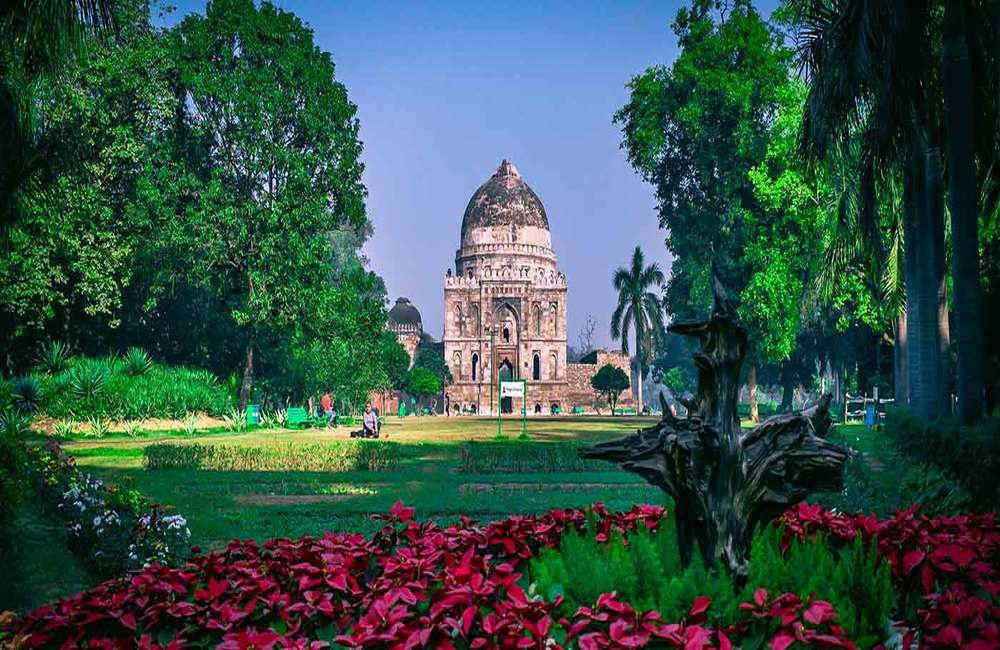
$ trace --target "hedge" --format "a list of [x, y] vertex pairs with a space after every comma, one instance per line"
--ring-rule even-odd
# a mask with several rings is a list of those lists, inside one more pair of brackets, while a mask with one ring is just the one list
[[891, 410], [888, 416], [885, 431], [902, 452], [912, 457], [934, 465], [964, 485], [972, 500], [973, 508], [984, 511], [995, 509], [1000, 502], [1000, 483], [997, 479], [1000, 474], [1000, 417], [990, 417], [977, 426], [963, 426], [954, 420], [946, 419], [928, 423], [901, 410]]
[[144, 447], [144, 464], [147, 469], [192, 469], [222, 471], [392, 471], [398, 467], [400, 451], [397, 443], [377, 440], [369, 441], [359, 440], [329, 443], [283, 444], [260, 446], [221, 444], [155, 444]]
[[520, 441], [500, 442], [478, 442], [470, 441], [462, 444], [461, 453], [460, 472], [476, 474], [575, 471], [619, 471], [617, 465], [603, 461], [579, 459], [578, 451], [583, 445], [577, 443], [563, 442], [544, 443]]

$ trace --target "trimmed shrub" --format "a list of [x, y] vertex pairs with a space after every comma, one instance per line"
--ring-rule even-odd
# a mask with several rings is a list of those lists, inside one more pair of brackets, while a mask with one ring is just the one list
[[365, 471], [379, 472], [396, 470], [399, 463], [399, 445], [393, 442], [374, 440], [357, 440], [331, 443], [279, 444], [266, 446], [182, 444], [155, 444], [144, 447], [144, 464], [147, 469], [192, 469], [222, 471]]
[[579, 459], [578, 453], [581, 444], [568, 442], [540, 443], [520, 441], [508, 442], [483, 442], [469, 441], [461, 445], [460, 472], [476, 474], [574, 471], [620, 471], [616, 465], [603, 461]]
[[940, 468], [947, 475], [962, 484], [968, 492], [973, 509], [983, 511], [995, 509], [1000, 502], [1000, 482], [996, 478], [1000, 473], [1000, 417], [987, 418], [981, 425], [972, 427], [964, 426], [953, 420], [941, 420], [929, 423], [900, 410], [890, 411], [885, 429], [886, 433], [904, 454]]

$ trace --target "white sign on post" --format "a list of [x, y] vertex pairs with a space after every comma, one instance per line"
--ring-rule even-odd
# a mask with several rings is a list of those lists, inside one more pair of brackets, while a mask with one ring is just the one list
[[524, 390], [524, 385], [521, 381], [514, 382], [500, 381], [500, 394], [501, 398], [509, 398], [522, 397]]

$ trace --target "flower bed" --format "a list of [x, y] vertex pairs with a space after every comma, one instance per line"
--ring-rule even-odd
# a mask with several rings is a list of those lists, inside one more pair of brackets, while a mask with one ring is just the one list
[[257, 446], [226, 444], [155, 444], [144, 447], [144, 464], [147, 469], [185, 469], [225, 471], [393, 471], [398, 467], [400, 450], [398, 443], [381, 440], [357, 440], [326, 443], [291, 443]]
[[[371, 540], [356, 534], [327, 534], [320, 538], [278, 539], [261, 544], [234, 540], [225, 551], [196, 557], [184, 567], [170, 568], [157, 564], [33, 612], [3, 627], [23, 647], [75, 645], [86, 639], [91, 647], [218, 646], [222, 648], [328, 647], [328, 643], [351, 647], [565, 648], [630, 648], [653, 644], [668, 648], [788, 648], [794, 644], [820, 648], [855, 648], [837, 624], [837, 614], [828, 603], [758, 590], [740, 607], [743, 617], [724, 626], [704, 625], [712, 601], [698, 596], [682, 621], [663, 621], [657, 611], [640, 612], [608, 593], [569, 616], [557, 616], [559, 601], [547, 602], [526, 585], [521, 569], [542, 548], [556, 545], [566, 528], [582, 529], [587, 518], [580, 510], [556, 510], [537, 517], [515, 516], [479, 527], [468, 521], [444, 529], [412, 520], [413, 510], [397, 503]], [[918, 611], [906, 624], [926, 648], [997, 648], [1000, 616], [996, 562], [1000, 541], [993, 515], [928, 521], [909, 510], [889, 520], [838, 515], [804, 505], [783, 516], [788, 537], [820, 531], [843, 543], [859, 535], [877, 538], [879, 552], [892, 563], [897, 589], [914, 596]], [[607, 513], [598, 503], [595, 522], [605, 540], [613, 530], [630, 531], [641, 525], [655, 530], [665, 514], [661, 508], [640, 505], [625, 513]]]
[[46, 510], [52, 515], [65, 520], [68, 545], [96, 575], [105, 577], [121, 575], [129, 569], [157, 564], [179, 564], [188, 556], [190, 535], [185, 518], [178, 514], [167, 514], [161, 507], [149, 503], [135, 490], [120, 486], [108, 486], [77, 468], [72, 458], [66, 455], [57, 443], [50, 443], [46, 448], [30, 448], [32, 471], [37, 492]]

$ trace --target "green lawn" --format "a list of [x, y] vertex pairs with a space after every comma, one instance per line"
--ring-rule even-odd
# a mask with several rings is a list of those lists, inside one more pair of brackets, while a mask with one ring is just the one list
[[[81, 467], [108, 481], [129, 482], [150, 499], [168, 506], [188, 517], [193, 542], [207, 549], [217, 548], [234, 538], [266, 539], [271, 537], [319, 534], [325, 530], [371, 532], [379, 525], [371, 520], [372, 513], [386, 512], [398, 498], [417, 508], [420, 518], [453, 521], [461, 514], [483, 520], [500, 518], [510, 514], [540, 512], [556, 507], [582, 506], [600, 500], [615, 508], [627, 508], [637, 502], [661, 502], [664, 495], [634, 476], [621, 471], [470, 475], [457, 473], [460, 442], [495, 439], [497, 422], [487, 418], [387, 417], [382, 433], [403, 446], [400, 470], [391, 473], [349, 472], [226, 472], [179, 470], [145, 470], [142, 465], [142, 446], [155, 442], [243, 443], [257, 445], [292, 442], [313, 442], [347, 439], [349, 430], [255, 431], [239, 435], [214, 433], [202, 436], [152, 435], [136, 439], [121, 437], [66, 442], [65, 446]], [[529, 445], [558, 441], [597, 441], [627, 434], [653, 420], [635, 418], [547, 417], [528, 420]], [[520, 421], [504, 422], [504, 433], [514, 439], [519, 432]]]

